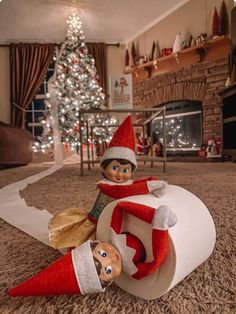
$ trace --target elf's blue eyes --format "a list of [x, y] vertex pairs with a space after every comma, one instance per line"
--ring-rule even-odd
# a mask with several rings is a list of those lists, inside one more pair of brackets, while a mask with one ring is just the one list
[[107, 254], [104, 250], [100, 250], [99, 253], [102, 257], [106, 257], [107, 255]]
[[104, 268], [106, 269], [105, 270], [106, 274], [111, 274], [112, 270], [112, 266], [108, 266]]
[[[119, 169], [119, 166], [115, 165], [113, 165], [112, 169], [113, 171], [117, 171], [118, 173]], [[129, 173], [129, 168], [125, 168], [122, 170], [121, 168], [121, 171], [125, 174]]]

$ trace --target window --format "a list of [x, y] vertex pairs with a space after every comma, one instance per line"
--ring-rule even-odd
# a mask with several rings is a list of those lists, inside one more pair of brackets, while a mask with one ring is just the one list
[[47, 85], [50, 78], [53, 75], [55, 67], [55, 63], [56, 62], [52, 61], [49, 66], [48, 70], [42, 83], [34, 99], [28, 109], [26, 115], [26, 129], [28, 130], [32, 133], [33, 137], [40, 136], [43, 132], [43, 127], [41, 121], [44, 115], [45, 110], [46, 110], [44, 102], [46, 98], [47, 89]]

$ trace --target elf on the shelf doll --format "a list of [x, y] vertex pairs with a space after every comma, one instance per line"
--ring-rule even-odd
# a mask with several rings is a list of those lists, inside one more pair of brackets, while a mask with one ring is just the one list
[[117, 199], [135, 195], [139, 195], [151, 193], [158, 197], [162, 195], [168, 183], [159, 180], [155, 177], [151, 177], [139, 180], [131, 180], [132, 172], [136, 169], [137, 165], [135, 153], [135, 142], [131, 116], [128, 116], [119, 127], [114, 134], [112, 139], [102, 158], [100, 166], [104, 179], [96, 185], [100, 191], [98, 195], [92, 210], [88, 213], [83, 210], [76, 208], [70, 208], [65, 210], [51, 219], [49, 223], [49, 237], [53, 247], [58, 248], [65, 248], [77, 246], [88, 240], [94, 240], [96, 236], [96, 223], [103, 209], [111, 202]]

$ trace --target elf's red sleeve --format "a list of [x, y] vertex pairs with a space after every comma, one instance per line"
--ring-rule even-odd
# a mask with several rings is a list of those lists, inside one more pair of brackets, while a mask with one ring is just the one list
[[[169, 243], [169, 239], [168, 230], [160, 230], [153, 228], [152, 231], [152, 242], [153, 256], [153, 260], [150, 262], [135, 263], [135, 265], [138, 269], [136, 273], [131, 276], [138, 280], [156, 271], [164, 261], [166, 257], [168, 251]], [[151, 224], [156, 210], [149, 206], [134, 203], [130, 202], [119, 202], [116, 206], [113, 212], [112, 219], [112, 226], [113, 230], [117, 233], [121, 233], [122, 224], [122, 220], [123, 212], [130, 214], [150, 224]]]
[[147, 179], [142, 179], [144, 180], [138, 180], [132, 183], [133, 184], [123, 185], [112, 185], [104, 183], [99, 183], [98, 186], [101, 192], [112, 198], [117, 199], [135, 195], [149, 194], [149, 191], [147, 185]]
[[116, 233], [120, 233], [121, 232], [123, 216], [123, 212], [125, 212], [138, 218], [150, 224], [152, 222], [155, 211], [155, 209], [149, 206], [144, 205], [126, 201], [128, 202], [120, 202], [116, 205], [112, 214], [112, 225], [111, 225], [113, 229]]
[[138, 263], [135, 264], [138, 269], [136, 273], [132, 275], [132, 277], [139, 280], [148, 275], [151, 274], [157, 270], [164, 261], [166, 257], [168, 251], [169, 243], [169, 239], [168, 230], [161, 230], [153, 229], [152, 233], [152, 237], [153, 255], [154, 258], [152, 262], [148, 262]]
[[158, 180], [157, 177], [153, 176], [150, 176], [150, 177], [142, 179], [134, 180], [133, 183], [134, 184], [138, 183], [143, 182], [154, 180]]

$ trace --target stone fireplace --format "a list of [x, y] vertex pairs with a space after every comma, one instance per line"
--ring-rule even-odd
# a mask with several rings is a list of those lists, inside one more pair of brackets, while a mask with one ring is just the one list
[[[134, 108], [146, 107], [148, 108], [166, 105], [167, 109], [172, 106], [178, 106], [178, 102], [182, 108], [188, 104], [198, 105], [197, 111], [201, 112], [200, 118], [201, 122], [199, 125], [200, 138], [200, 143], [207, 143], [208, 138], [220, 135], [222, 135], [221, 101], [218, 92], [224, 88], [229, 72], [229, 57], [227, 55], [216, 59], [200, 62], [183, 68], [180, 70], [166, 73], [158, 75], [158, 69], [150, 78], [140, 79], [137, 76], [133, 75], [133, 94]], [[187, 115], [186, 111], [183, 109], [182, 115]]]

